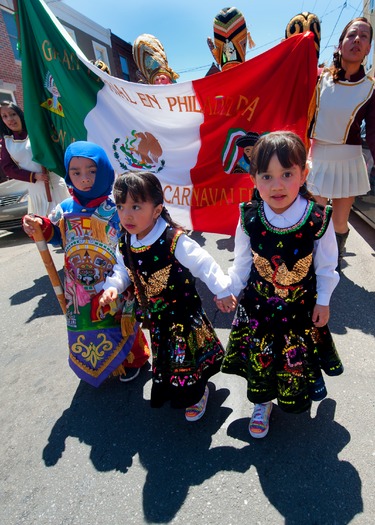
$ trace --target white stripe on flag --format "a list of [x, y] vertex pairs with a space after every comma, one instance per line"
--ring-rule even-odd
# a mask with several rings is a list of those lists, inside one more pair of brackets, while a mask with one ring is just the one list
[[105, 86], [98, 94], [97, 105], [86, 117], [85, 126], [88, 131], [88, 140], [101, 145], [108, 155], [117, 174], [133, 169], [150, 170], [158, 176], [165, 191], [165, 203], [173, 218], [187, 228], [192, 229], [190, 210], [193, 194], [193, 188], [190, 171], [196, 164], [201, 143], [199, 129], [203, 119], [191, 82], [169, 85], [148, 85], [131, 83], [102, 74]]

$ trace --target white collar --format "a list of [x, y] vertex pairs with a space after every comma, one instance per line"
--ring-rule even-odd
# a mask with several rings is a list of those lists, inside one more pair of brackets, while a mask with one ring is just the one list
[[266, 202], [263, 202], [264, 206], [264, 210], [266, 218], [271, 224], [275, 226], [279, 224], [289, 225], [293, 225], [297, 223], [301, 218], [305, 212], [307, 203], [306, 199], [299, 194], [296, 199], [287, 210], [280, 214], [274, 212]]

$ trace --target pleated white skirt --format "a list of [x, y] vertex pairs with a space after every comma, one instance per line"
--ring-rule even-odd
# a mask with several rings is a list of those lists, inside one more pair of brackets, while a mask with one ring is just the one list
[[308, 188], [313, 195], [317, 195], [328, 198], [343, 198], [366, 194], [370, 189], [369, 179], [361, 145], [339, 145], [322, 143], [313, 139], [310, 151], [308, 162], [309, 172], [307, 180], [307, 184]]

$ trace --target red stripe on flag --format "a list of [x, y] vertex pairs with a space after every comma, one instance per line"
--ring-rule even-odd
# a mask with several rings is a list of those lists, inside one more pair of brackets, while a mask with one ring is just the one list
[[[270, 50], [236, 67], [193, 82], [193, 86], [204, 116], [204, 121], [200, 128], [201, 145], [196, 165], [191, 171], [191, 176], [194, 187], [191, 209], [192, 224], [195, 230], [230, 234], [234, 234], [238, 219], [238, 203], [251, 199], [252, 185], [249, 175], [237, 173], [226, 174], [222, 156], [223, 149], [235, 130], [254, 131], [260, 134], [278, 130], [295, 131], [307, 144], [308, 111], [315, 87], [317, 75], [317, 60], [313, 33], [304, 33], [288, 38]], [[230, 157], [230, 152], [226, 152], [226, 159]]]

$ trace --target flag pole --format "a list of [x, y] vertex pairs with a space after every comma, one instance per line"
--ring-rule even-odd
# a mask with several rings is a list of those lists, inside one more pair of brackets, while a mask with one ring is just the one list
[[33, 238], [43, 261], [48, 274], [55, 293], [64, 314], [67, 312], [65, 297], [62, 284], [49, 250], [47, 243], [44, 238], [41, 226], [35, 218], [33, 221], [33, 226], [35, 229], [35, 233], [33, 234]]
[[13, 0], [14, 10], [16, 24], [18, 36], [18, 43], [21, 48], [20, 41], [20, 34], [21, 36], [20, 30], [19, 15], [19, 11], [18, 0]]

